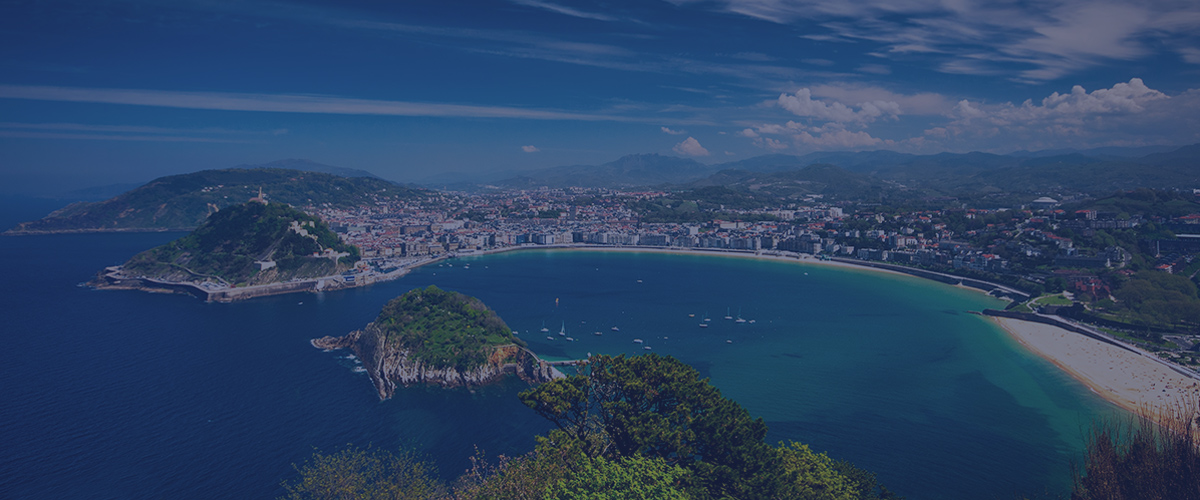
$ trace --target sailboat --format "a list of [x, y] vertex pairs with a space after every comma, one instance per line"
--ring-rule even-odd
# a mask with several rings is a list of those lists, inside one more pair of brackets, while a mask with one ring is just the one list
[[741, 310], [739, 307], [739, 313], [736, 320], [734, 321], [737, 323], [745, 323], [747, 320], [741, 317]]
[[566, 335], [565, 328], [565, 321], [564, 321], [560, 330], [559, 335], [560, 336], [564, 336]]
[[699, 325], [699, 327], [703, 328], [707, 328], [708, 327], [708, 323], [711, 319], [707, 317], [707, 313], [706, 312], [702, 321]]
[[545, 322], [543, 320], [543, 324], [541, 329], [539, 330], [542, 332], [549, 332], [549, 329], [545, 326]]
[[733, 318], [732, 314], [731, 316], [729, 308], [727, 308], [727, 315], [723, 318], [727, 320], [732, 320]]

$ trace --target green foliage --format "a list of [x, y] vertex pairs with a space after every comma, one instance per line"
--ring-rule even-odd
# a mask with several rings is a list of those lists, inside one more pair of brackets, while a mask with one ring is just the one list
[[[659, 459], [688, 471], [688, 475], [681, 478], [682, 488], [691, 498], [793, 498], [797, 491], [819, 490], [842, 492], [852, 483], [820, 460], [796, 447], [777, 449], [763, 443], [767, 428], [762, 419], [755, 419], [737, 403], [724, 397], [691, 367], [672, 358], [652, 354], [630, 358], [599, 355], [589, 359], [589, 373], [552, 381], [520, 394], [522, 402], [558, 427], [546, 440], [559, 448], [576, 450], [589, 457], [602, 457], [612, 460], [639, 456]], [[838, 478], [836, 483], [821, 483], [828, 478]]]
[[1113, 309], [1116, 314], [1129, 316], [1135, 323], [1158, 326], [1170, 326], [1183, 322], [1194, 324], [1200, 323], [1200, 300], [1197, 296], [1197, 289], [1195, 284], [1185, 277], [1154, 271], [1142, 271], [1114, 291], [1113, 295], [1117, 300]]
[[574, 464], [586, 457], [576, 448], [555, 446], [546, 438], [540, 436], [534, 452], [516, 458], [500, 456], [497, 463], [488, 462], [480, 453], [471, 458], [472, 466], [464, 475], [459, 477], [454, 486], [455, 498], [461, 500], [486, 500], [499, 499], [522, 500], [542, 500], [547, 489], [570, 474]]
[[688, 496], [675, 486], [688, 472], [677, 466], [668, 465], [663, 459], [634, 456], [610, 461], [602, 457], [581, 459], [575, 463], [572, 472], [567, 477], [561, 478], [547, 489], [543, 498], [547, 500], [688, 500]]
[[447, 498], [446, 488], [437, 480], [433, 466], [410, 452], [395, 454], [382, 450], [359, 449], [351, 447], [337, 453], [325, 454], [318, 451], [302, 466], [296, 466], [299, 478], [281, 483], [288, 495], [280, 498], [288, 500], [374, 500], [378, 499], [431, 500]]
[[1139, 422], [1129, 422], [1124, 425], [1109, 423], [1097, 426], [1089, 436], [1082, 475], [1075, 478], [1071, 500], [1200, 500], [1200, 431], [1197, 417], [1200, 413], [1194, 400], [1162, 415], [1157, 423], [1145, 417]]
[[1193, 213], [1200, 212], [1200, 205], [1194, 201], [1195, 197], [1187, 193], [1171, 190], [1157, 190], [1141, 188], [1131, 191], [1122, 191], [1106, 197], [1069, 206], [1064, 208], [1070, 211], [1081, 210], [1094, 210], [1102, 212], [1140, 214], [1146, 217], [1177, 217]]
[[424, 289], [414, 289], [388, 302], [381, 311], [374, 324], [384, 331], [389, 346], [409, 350], [411, 355], [436, 368], [454, 367], [464, 371], [486, 363], [492, 346], [511, 344], [523, 345], [500, 318], [478, 299], [455, 292], [445, 291], [431, 285]]
[[[126, 272], [171, 280], [210, 276], [218, 277], [230, 283], [246, 283], [257, 271], [254, 261], [274, 259], [279, 269], [275, 281], [296, 277], [314, 277], [334, 274], [339, 270], [336, 263], [326, 258], [312, 258], [312, 254], [327, 249], [349, 253], [353, 260], [342, 258], [349, 265], [357, 261], [358, 248], [343, 243], [320, 219], [280, 203], [265, 204], [250, 202], [216, 212], [200, 227], [186, 236], [137, 255], [125, 265]], [[310, 234], [305, 236], [289, 229], [294, 221]]]
[[162, 229], [186, 230], [200, 226], [213, 211], [244, 203], [262, 188], [271, 202], [302, 206], [329, 206], [347, 208], [369, 204], [378, 199], [408, 199], [428, 195], [427, 191], [402, 187], [380, 179], [363, 177], [347, 178], [328, 174], [280, 169], [229, 169], [204, 171], [158, 178], [145, 185], [103, 202], [73, 204], [42, 219], [21, 224], [15, 231], [40, 231]]
[[793, 442], [780, 445], [778, 452], [781, 462], [783, 490], [782, 498], [800, 498], [816, 500], [856, 500], [861, 498], [858, 483], [839, 472], [834, 461], [824, 454], [812, 452], [807, 445]]

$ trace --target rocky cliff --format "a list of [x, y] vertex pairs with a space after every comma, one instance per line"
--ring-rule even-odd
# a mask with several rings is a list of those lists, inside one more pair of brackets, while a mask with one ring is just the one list
[[389, 399], [394, 393], [397, 385], [435, 384], [445, 387], [468, 387], [484, 385], [498, 380], [508, 375], [515, 375], [528, 383], [540, 383], [564, 376], [558, 370], [523, 347], [513, 344], [488, 347], [489, 353], [485, 363], [472, 367], [437, 367], [418, 359], [410, 350], [386, 343], [386, 332], [373, 322], [365, 328], [341, 337], [328, 336], [311, 340], [312, 346], [323, 349], [352, 349], [357, 357], [361, 360], [381, 399]]

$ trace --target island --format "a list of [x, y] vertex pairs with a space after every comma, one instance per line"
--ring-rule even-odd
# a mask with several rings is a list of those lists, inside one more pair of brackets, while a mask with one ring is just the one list
[[351, 349], [362, 362], [381, 399], [388, 399], [393, 395], [397, 385], [433, 384], [445, 387], [471, 387], [492, 383], [512, 373], [528, 383], [541, 383], [564, 376], [548, 362], [540, 359], [525, 347], [525, 343], [517, 339], [501, 318], [476, 298], [432, 286], [422, 289], [414, 289], [388, 302], [375, 320], [363, 328], [341, 337], [328, 336], [311, 340], [312, 346], [323, 349]]
[[359, 285], [352, 272], [360, 260], [358, 247], [345, 243], [320, 219], [281, 203], [267, 203], [261, 195], [248, 202], [216, 211], [197, 229], [184, 237], [138, 254], [122, 265], [110, 267], [99, 273], [91, 284], [98, 288], [137, 289], [150, 291], [194, 294], [209, 301], [229, 301], [279, 293], [344, 288]]

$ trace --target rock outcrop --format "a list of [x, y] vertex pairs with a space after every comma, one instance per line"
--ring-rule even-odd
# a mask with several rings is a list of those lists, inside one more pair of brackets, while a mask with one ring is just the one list
[[473, 387], [495, 382], [508, 375], [515, 375], [528, 383], [540, 383], [564, 376], [558, 370], [523, 347], [513, 344], [487, 347], [490, 351], [486, 363], [472, 367], [434, 367], [411, 355], [411, 351], [386, 345], [386, 333], [372, 322], [365, 328], [341, 337], [328, 336], [311, 340], [312, 346], [323, 349], [352, 349], [357, 357], [361, 360], [381, 399], [390, 399], [398, 385], [405, 386], [424, 384], [434, 384], [446, 387]]

